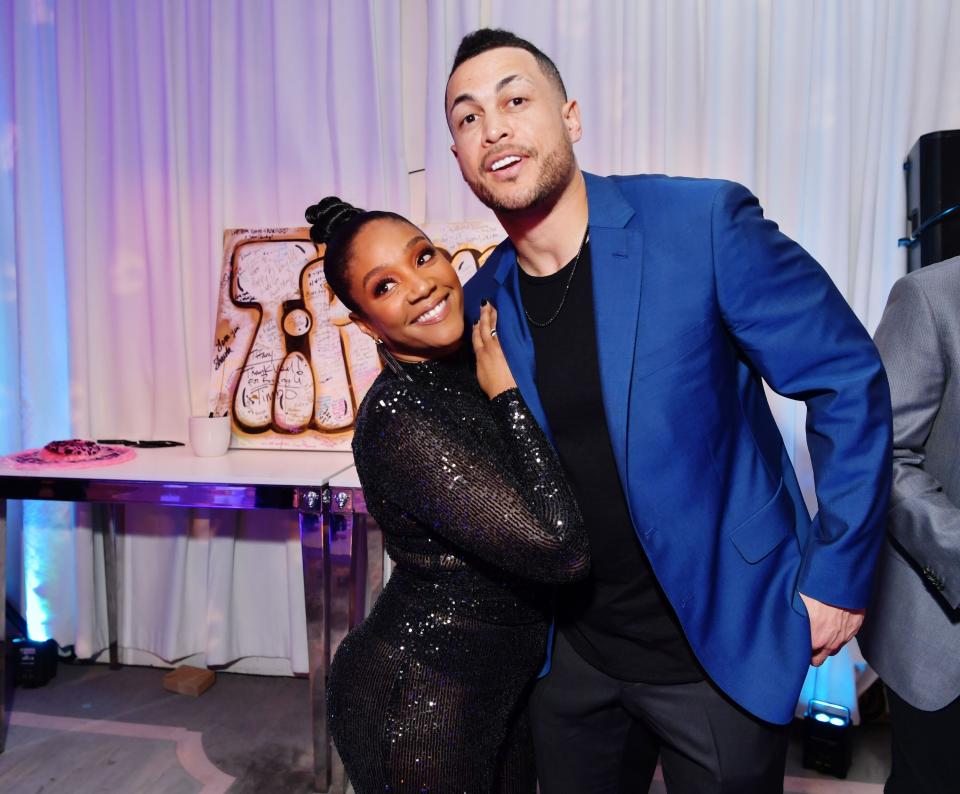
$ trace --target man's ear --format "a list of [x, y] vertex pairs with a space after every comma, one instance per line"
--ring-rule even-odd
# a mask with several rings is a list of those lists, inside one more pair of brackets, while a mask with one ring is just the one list
[[451, 152], [457, 161], [459, 161], [458, 155], [457, 148], [455, 144], [451, 144], [450, 149]]
[[582, 135], [581, 117], [578, 101], [572, 98], [562, 106], [562, 117], [571, 143], [576, 143], [581, 139]]
[[349, 312], [349, 318], [358, 328], [362, 332], [376, 341], [380, 338], [378, 335], [369, 323], [359, 315], [354, 312]]

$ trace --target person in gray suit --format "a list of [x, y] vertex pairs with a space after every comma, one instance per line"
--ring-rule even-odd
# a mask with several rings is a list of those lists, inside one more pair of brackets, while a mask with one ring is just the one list
[[894, 416], [894, 474], [885, 547], [882, 552], [872, 602], [858, 640], [865, 657], [886, 684], [892, 724], [892, 768], [884, 794], [935, 794], [958, 791], [960, 784], [960, 635], [960, 372], [960, 256], [909, 274], [894, 285], [874, 339], [889, 376]]

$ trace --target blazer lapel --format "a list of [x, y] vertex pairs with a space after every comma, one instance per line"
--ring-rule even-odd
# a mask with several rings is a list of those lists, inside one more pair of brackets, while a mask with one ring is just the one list
[[[613, 449], [622, 478], [625, 483], [629, 397], [639, 312], [642, 267], [642, 235], [639, 230], [624, 228], [636, 213], [612, 180], [584, 172], [588, 197], [591, 263], [594, 299], [594, 310], [602, 397]], [[520, 391], [532, 413], [552, 442], [551, 431], [535, 384], [535, 351], [521, 303], [515, 248], [508, 240], [496, 261], [490, 260], [485, 267], [493, 267], [493, 278], [499, 285], [495, 299], [498, 316], [498, 337]]]
[[497, 324], [498, 338], [520, 392], [532, 413], [549, 439], [553, 443], [551, 432], [535, 382], [535, 352], [521, 303], [515, 248], [509, 242], [497, 263], [494, 278], [500, 285], [493, 302], [497, 311]]
[[625, 484], [629, 402], [639, 314], [642, 268], [642, 234], [639, 229], [625, 228], [635, 213], [612, 180], [585, 173], [589, 210], [591, 263], [593, 281], [594, 311], [602, 395], [612, 445], [622, 479]]

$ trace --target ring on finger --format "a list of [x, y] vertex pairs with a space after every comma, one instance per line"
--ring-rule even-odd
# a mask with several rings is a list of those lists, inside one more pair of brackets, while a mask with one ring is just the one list
[[490, 334], [491, 337], [496, 337], [497, 335], [497, 330], [498, 329], [495, 328], [491, 329]]

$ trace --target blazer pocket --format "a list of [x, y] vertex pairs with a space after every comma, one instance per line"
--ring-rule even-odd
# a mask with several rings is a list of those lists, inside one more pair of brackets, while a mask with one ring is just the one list
[[746, 562], [753, 564], [758, 562], [768, 555], [788, 537], [793, 534], [796, 517], [794, 504], [781, 478], [778, 486], [772, 498], [754, 514], [729, 533], [730, 539]]
[[675, 363], [706, 344], [710, 339], [711, 332], [706, 321], [701, 321], [694, 326], [677, 334], [666, 342], [636, 356], [634, 363], [633, 378], [637, 380], [647, 377]]

